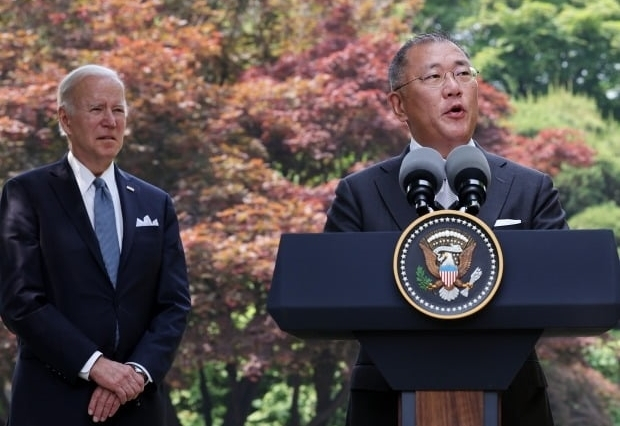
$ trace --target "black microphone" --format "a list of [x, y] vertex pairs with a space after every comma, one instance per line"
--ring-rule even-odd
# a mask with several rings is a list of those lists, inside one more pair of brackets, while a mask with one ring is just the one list
[[441, 187], [446, 176], [444, 165], [444, 161], [439, 152], [431, 148], [426, 147], [422, 147], [410, 151], [404, 158], [401, 165], [399, 173], [399, 181], [401, 188], [405, 193], [408, 201], [415, 209], [419, 216], [430, 212], [434, 202], [435, 195]]
[[453, 192], [458, 195], [460, 207], [464, 207], [466, 212], [473, 215], [477, 215], [481, 206], [486, 200], [486, 189], [491, 177], [490, 168], [486, 158], [481, 150], [471, 145], [462, 145], [451, 151], [446, 160], [446, 171], [448, 182]]

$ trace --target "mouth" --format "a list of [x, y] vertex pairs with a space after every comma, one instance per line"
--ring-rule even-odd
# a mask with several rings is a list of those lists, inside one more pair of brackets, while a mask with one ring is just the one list
[[456, 105], [452, 105], [449, 109], [445, 111], [444, 115], [455, 116], [460, 116], [464, 115], [466, 111], [462, 105], [460, 104], [454, 104]]
[[454, 104], [456, 105], [452, 105], [446, 112], [446, 114], [455, 114], [463, 112], [465, 112], [465, 108], [463, 108], [463, 105], [459, 104]]

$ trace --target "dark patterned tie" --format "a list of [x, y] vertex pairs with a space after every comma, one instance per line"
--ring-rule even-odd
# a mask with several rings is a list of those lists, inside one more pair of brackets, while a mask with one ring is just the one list
[[110, 193], [104, 180], [100, 178], [95, 178], [94, 183], [96, 190], [94, 202], [94, 214], [95, 230], [108, 274], [113, 284], [116, 285], [117, 274], [119, 262], [120, 253], [113, 202]]
[[448, 180], [444, 180], [443, 184], [440, 190], [436, 195], [435, 200], [445, 209], [450, 209], [453, 203], [458, 200], [458, 196], [452, 192], [452, 191], [447, 181]]

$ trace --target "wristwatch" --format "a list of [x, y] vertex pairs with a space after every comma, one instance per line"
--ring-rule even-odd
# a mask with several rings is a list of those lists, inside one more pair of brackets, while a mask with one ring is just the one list
[[148, 378], [148, 377], [143, 369], [135, 365], [132, 365], [135, 372], [136, 372], [142, 376], [144, 380], [144, 383], [147, 384], [149, 379]]

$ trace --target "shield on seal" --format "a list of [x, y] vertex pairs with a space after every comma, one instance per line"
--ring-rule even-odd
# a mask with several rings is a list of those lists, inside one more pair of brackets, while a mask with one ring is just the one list
[[442, 264], [439, 268], [440, 277], [442, 281], [445, 285], [447, 289], [452, 288], [453, 284], [456, 279], [458, 275], [458, 269], [456, 265], [450, 264], [446, 265]]

